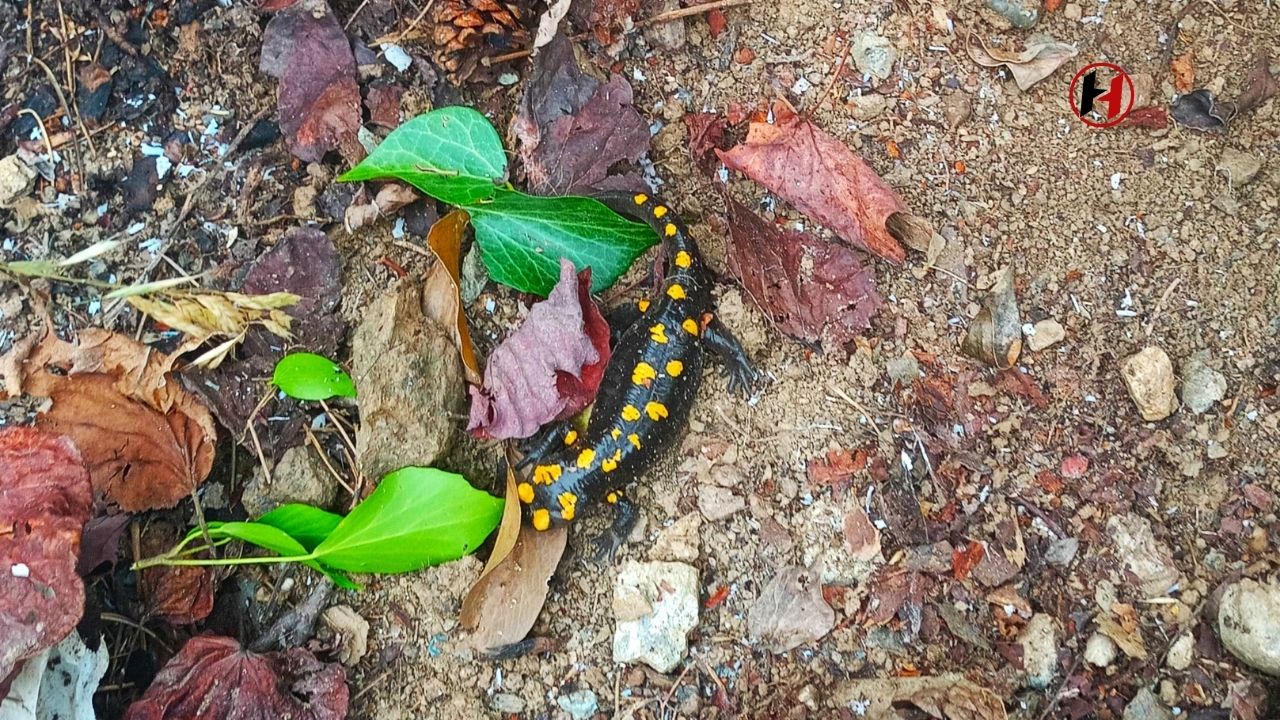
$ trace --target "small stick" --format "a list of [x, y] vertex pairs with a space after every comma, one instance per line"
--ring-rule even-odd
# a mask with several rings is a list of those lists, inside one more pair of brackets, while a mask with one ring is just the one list
[[1148, 320], [1144, 329], [1147, 336], [1150, 337], [1153, 331], [1155, 322], [1159, 317], [1165, 305], [1172, 293], [1178, 286], [1181, 282], [1181, 278], [1175, 278], [1162, 294], [1151, 316]]
[[308, 440], [312, 445], [329, 471], [340, 485], [354, 496], [355, 491], [352, 487], [348, 485], [342, 477], [336, 470], [331, 463], [328, 457], [309, 426], [304, 425], [304, 431]]
[[835, 86], [839, 82], [847, 60], [850, 56], [853, 43], [846, 38], [846, 46], [835, 71], [824, 92], [812, 109], [807, 113], [811, 117], [815, 116], [831, 94]]
[[[69, 118], [73, 117], [70, 107], [55, 74], [49, 66], [36, 56], [30, 54], [29, 60], [39, 66], [46, 74], [61, 103], [65, 117]], [[77, 194], [84, 194], [83, 182], [85, 172], [78, 141], [73, 143], [74, 155], [79, 172], [79, 181], [75, 182], [75, 177], [73, 174], [73, 188]]]

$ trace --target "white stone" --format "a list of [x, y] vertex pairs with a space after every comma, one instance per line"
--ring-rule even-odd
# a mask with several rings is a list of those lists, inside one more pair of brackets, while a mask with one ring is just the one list
[[1179, 671], [1186, 670], [1193, 662], [1195, 653], [1194, 638], [1190, 632], [1183, 632], [1174, 642], [1171, 646], [1166, 657], [1166, 663], [1171, 669]]
[[0, 207], [10, 207], [20, 199], [26, 196], [32, 189], [37, 172], [21, 158], [16, 155], [10, 155], [0, 160]]
[[1115, 556], [1122, 561], [1126, 569], [1137, 577], [1141, 584], [1139, 589], [1145, 598], [1164, 596], [1171, 587], [1179, 582], [1180, 574], [1168, 549], [1155, 539], [1150, 522], [1144, 518], [1130, 513], [1112, 516], [1108, 521], [1106, 528], [1115, 545]]
[[1084, 653], [1084, 660], [1097, 667], [1104, 668], [1112, 664], [1115, 660], [1118, 648], [1113, 640], [1109, 637], [1100, 633], [1094, 633], [1087, 641]]
[[1172, 363], [1163, 349], [1155, 346], [1150, 346], [1126, 358], [1120, 366], [1122, 378], [1131, 397], [1145, 421], [1160, 421], [1172, 414], [1176, 408], [1174, 389], [1175, 384]]
[[1052, 616], [1044, 613], [1036, 613], [1030, 620], [1019, 635], [1018, 642], [1023, 650], [1023, 663], [1029, 686], [1035, 689], [1045, 689], [1053, 682], [1057, 669], [1057, 653], [1059, 648], [1058, 629], [1056, 621]]
[[1227, 587], [1222, 594], [1218, 615], [1218, 633], [1224, 647], [1244, 663], [1255, 669], [1272, 676], [1280, 677], [1280, 581], [1263, 584], [1251, 579], [1244, 579]]
[[697, 625], [699, 581], [697, 570], [688, 564], [667, 562], [628, 562], [620, 569], [615, 583], [613, 609], [617, 623], [613, 643], [613, 660], [620, 663], [644, 662], [659, 673], [670, 673], [687, 654], [687, 634]]
[[1052, 319], [1047, 319], [1036, 322], [1032, 328], [1033, 332], [1026, 336], [1028, 348], [1034, 352], [1039, 352], [1065, 339], [1066, 335], [1065, 330], [1060, 323]]

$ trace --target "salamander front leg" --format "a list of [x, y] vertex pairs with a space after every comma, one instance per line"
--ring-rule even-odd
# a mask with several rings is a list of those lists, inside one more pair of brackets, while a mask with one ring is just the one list
[[615, 561], [617, 550], [627, 541], [639, 518], [639, 509], [637, 505], [619, 491], [614, 491], [609, 494], [613, 497], [611, 504], [615, 507], [613, 522], [610, 527], [601, 533], [594, 541], [597, 550], [594, 560], [597, 564], [607, 561], [611, 564]]
[[703, 331], [702, 338], [707, 348], [716, 353], [724, 364], [724, 373], [727, 377], [729, 391], [735, 393], [741, 392], [749, 396], [751, 392], [761, 381], [763, 376], [753, 365], [749, 356], [738, 340], [718, 318], [713, 317]]
[[578, 435], [571, 420], [552, 423], [535, 435], [521, 442], [519, 446], [524, 456], [517, 466], [516, 470], [524, 470], [532, 463], [543, 458], [561, 446], [572, 445], [577, 441]]

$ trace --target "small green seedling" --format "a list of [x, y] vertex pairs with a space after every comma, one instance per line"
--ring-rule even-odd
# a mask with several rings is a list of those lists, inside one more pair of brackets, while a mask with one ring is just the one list
[[[251, 522], [209, 522], [205, 528], [194, 528], [170, 552], [134, 563], [133, 570], [157, 566], [235, 565], [296, 562], [330, 576], [339, 586], [355, 590], [359, 587], [346, 576], [350, 572], [392, 574], [410, 572], [457, 559], [474, 552], [499, 524], [505, 501], [473, 487], [463, 476], [433, 468], [407, 467], [386, 475], [376, 489], [345, 517], [303, 504], [287, 504]], [[235, 540], [251, 543], [276, 554], [264, 557], [202, 558], [196, 556]]]
[[345, 397], [356, 397], [356, 389], [350, 376], [335, 362], [323, 356], [311, 353], [301, 352], [287, 355], [278, 362], [273, 372], [273, 383], [287, 395], [295, 399], [307, 401], [324, 401], [336, 396]]
[[497, 133], [487, 118], [472, 108], [454, 106], [427, 112], [397, 128], [361, 163], [338, 178], [343, 182], [393, 178], [407, 182], [431, 197], [465, 210], [471, 218], [483, 261], [494, 280], [525, 292], [547, 296], [559, 278], [561, 256], [572, 261], [577, 268], [592, 267], [593, 293], [609, 288], [646, 249], [657, 243], [657, 236], [647, 225], [627, 220], [593, 198], [578, 197], [539, 197], [517, 192], [508, 182], [507, 157]]

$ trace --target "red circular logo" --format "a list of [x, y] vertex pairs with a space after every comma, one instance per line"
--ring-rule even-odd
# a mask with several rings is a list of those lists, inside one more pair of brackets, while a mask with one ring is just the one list
[[1100, 62], [1090, 64], [1080, 70], [1072, 79], [1069, 92], [1069, 100], [1073, 111], [1081, 121], [1090, 126], [1098, 128], [1112, 127], [1122, 122], [1132, 109], [1135, 93], [1133, 81], [1124, 69], [1112, 63]]

